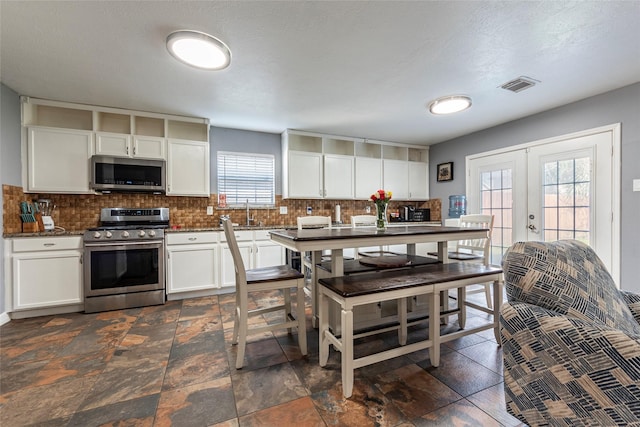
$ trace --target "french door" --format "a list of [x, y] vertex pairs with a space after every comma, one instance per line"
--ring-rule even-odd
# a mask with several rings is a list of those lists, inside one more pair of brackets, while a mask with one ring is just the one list
[[619, 278], [619, 189], [620, 181], [619, 158], [619, 124], [513, 147], [506, 151], [496, 151], [466, 157], [468, 211], [495, 215], [492, 239], [491, 262], [499, 264], [505, 251], [516, 241], [552, 241], [564, 239], [580, 240], [590, 245], [602, 260], [617, 283]]

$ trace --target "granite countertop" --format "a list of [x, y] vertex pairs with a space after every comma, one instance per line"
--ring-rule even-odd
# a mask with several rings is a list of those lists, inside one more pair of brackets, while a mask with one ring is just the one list
[[74, 236], [82, 236], [85, 230], [72, 230], [66, 231], [56, 230], [57, 231], [33, 232], [8, 233], [4, 233], [2, 238], [11, 238], [34, 237], [51, 237]]
[[[50, 237], [71, 236], [82, 236], [86, 230], [57, 230], [53, 231], [26, 233], [4, 233], [2, 237], [6, 238]], [[263, 230], [286, 229], [295, 229], [298, 227], [294, 224], [281, 224], [279, 225], [257, 226], [248, 226], [240, 225], [234, 226], [234, 230]], [[215, 227], [189, 228], [190, 227], [178, 228], [168, 228], [165, 233], [198, 232], [224, 231], [220, 225]], [[438, 225], [442, 225], [440, 221], [431, 221], [427, 222], [393, 222], [389, 223], [390, 226], [399, 225]], [[351, 227], [350, 223], [343, 223], [341, 224], [334, 224], [333, 227]]]

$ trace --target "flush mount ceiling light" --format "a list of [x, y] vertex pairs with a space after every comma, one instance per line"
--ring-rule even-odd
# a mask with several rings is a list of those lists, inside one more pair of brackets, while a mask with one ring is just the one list
[[225, 43], [210, 35], [202, 32], [189, 30], [181, 30], [170, 33], [166, 40], [167, 49], [171, 55], [180, 61], [186, 64], [196, 68], [208, 70], [218, 70], [226, 68], [230, 64], [231, 56], [231, 52]]
[[432, 114], [439, 115], [443, 115], [455, 113], [469, 108], [472, 104], [471, 98], [463, 95], [453, 95], [441, 97], [433, 101], [429, 105], [429, 110]]

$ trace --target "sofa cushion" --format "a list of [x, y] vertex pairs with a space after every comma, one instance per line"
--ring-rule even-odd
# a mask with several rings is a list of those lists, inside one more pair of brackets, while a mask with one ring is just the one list
[[640, 335], [640, 326], [629, 309], [624, 299], [604, 265], [591, 247], [574, 239], [554, 242], [517, 242], [506, 253], [503, 260], [507, 297], [510, 302], [525, 302], [581, 319], [595, 321], [636, 336]]

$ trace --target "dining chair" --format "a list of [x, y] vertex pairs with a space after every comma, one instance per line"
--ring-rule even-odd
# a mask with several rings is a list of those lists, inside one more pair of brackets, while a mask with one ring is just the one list
[[[467, 262], [481, 262], [487, 265], [490, 264], [490, 251], [491, 239], [494, 221], [494, 215], [478, 214], [460, 215], [459, 227], [466, 228], [485, 228], [489, 229], [487, 238], [477, 239], [468, 239], [457, 241], [456, 250], [448, 252], [448, 259]], [[491, 309], [492, 305], [491, 288], [489, 283], [485, 283], [478, 288], [470, 288], [466, 290], [466, 294], [470, 294], [484, 292], [486, 298], [487, 308]]]
[[[286, 328], [290, 334], [293, 327], [298, 327], [298, 343], [302, 355], [307, 355], [306, 321], [304, 297], [304, 275], [287, 265], [273, 266], [246, 270], [244, 262], [240, 253], [232, 224], [229, 219], [223, 219], [222, 221], [227, 243], [231, 252], [234, 263], [236, 282], [236, 303], [232, 344], [238, 346], [236, 364], [236, 369], [241, 369], [243, 365], [248, 332], [255, 333], [271, 331]], [[279, 290], [283, 292], [284, 300], [283, 304], [256, 308], [249, 311], [249, 295], [253, 292]], [[248, 327], [249, 317], [282, 310], [285, 316], [283, 322], [261, 326]], [[297, 320], [292, 314], [290, 288], [296, 288], [296, 297], [297, 301], [296, 310]]]
[[[355, 215], [351, 217], [351, 224], [353, 228], [362, 227], [376, 227], [376, 215]], [[354, 252], [357, 259], [361, 256], [369, 257], [374, 256], [382, 256], [389, 255], [393, 256], [402, 255], [406, 255], [404, 254], [387, 251], [384, 250], [383, 246], [379, 246], [379, 250], [366, 250], [360, 251], [361, 248], [355, 248]]]
[[[298, 230], [320, 228], [331, 228], [332, 220], [330, 216], [305, 216], [301, 217], [297, 217], [297, 226]], [[302, 273], [309, 272], [308, 276], [311, 283], [315, 283], [315, 269], [313, 265], [312, 256], [311, 252], [306, 252], [301, 254], [302, 264]], [[316, 261], [319, 262], [330, 259], [330, 253], [323, 253], [321, 257]]]

